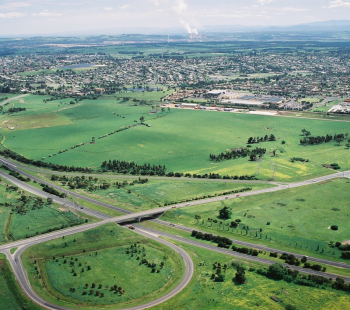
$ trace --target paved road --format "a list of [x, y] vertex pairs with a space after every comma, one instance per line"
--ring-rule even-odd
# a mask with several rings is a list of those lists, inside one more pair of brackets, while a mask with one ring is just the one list
[[31, 193], [46, 199], [48, 198], [52, 198], [54, 202], [59, 204], [68, 206], [69, 208], [80, 212], [84, 210], [84, 213], [94, 217], [101, 218], [105, 218], [103, 219], [109, 218], [108, 216], [103, 213], [78, 205], [77, 206], [69, 200], [63, 199], [45, 192], [37, 188], [19, 180], [7, 174], [2, 171], [0, 171], [0, 176], [5, 179], [9, 181], [20, 188], [21, 188]]
[[[8, 256], [17, 278], [26, 294], [36, 302], [49, 309], [65, 309], [46, 302], [36, 295], [29, 284], [27, 276], [20, 259], [20, 255], [27, 247], [63, 236], [85, 231], [104, 224], [113, 222], [118, 223], [122, 223], [137, 218], [147, 217], [164, 212], [173, 208], [173, 206], [164, 207], [130, 214], [130, 211], [125, 215], [113, 218], [100, 213], [94, 213], [94, 216], [102, 219], [102, 221], [95, 223], [73, 227], [68, 229], [51, 233], [1, 246], [0, 251], [5, 253]], [[137, 233], [145, 234], [150, 233], [152, 237], [161, 235], [168, 238], [201, 247], [206, 249], [257, 262], [270, 265], [274, 262], [257, 257], [249, 256], [240, 253], [234, 252], [191, 240], [143, 227], [138, 226]], [[246, 192], [239, 195], [240, 197], [282, 190], [286, 189], [315, 183], [343, 176], [349, 177], [349, 171], [342, 173], [338, 173], [306, 181], [281, 185], [277, 187]], [[43, 192], [0, 171], [0, 175], [14, 183], [18, 186], [40, 196], [47, 195], [53, 198], [56, 202], [60, 203], [57, 197], [53, 197]], [[12, 164], [1, 158], [0, 162], [14, 170], [33, 179], [51, 186], [59, 190], [68, 191], [49, 182], [44, 181], [22, 171]], [[206, 203], [225, 200], [227, 197], [215, 197], [188, 203], [177, 204], [176, 208], [179, 208]], [[335, 279], [337, 275], [319, 272], [294, 266], [288, 266], [306, 274], [322, 275]], [[192, 271], [187, 272], [181, 283], [185, 286], [178, 288], [178, 291], [174, 292], [172, 296], [169, 295], [167, 299], [173, 296], [187, 285], [191, 278], [193, 273], [193, 263], [192, 266]], [[86, 197], [73, 192], [67, 191], [72, 195], [77, 196], [82, 199], [90, 201]], [[14, 247], [19, 247], [14, 256], [9, 253], [9, 250]], [[97, 212], [86, 208], [79, 210], [82, 212]], [[163, 302], [165, 300], [156, 300], [150, 306]], [[234, 199], [238, 195], [227, 195], [228, 199]], [[143, 305], [132, 309], [144, 309], [147, 305]], [[348, 282], [350, 282], [350, 278], [342, 277]], [[181, 256], [184, 257], [183, 253], [177, 249]], [[122, 212], [127, 210], [120, 209]], [[332, 263], [327, 261], [327, 264]]]
[[[271, 252], [275, 252], [279, 254], [285, 253], [294, 255], [296, 257], [300, 259], [305, 255], [302, 255], [291, 252], [281, 250], [258, 244], [246, 242], [239, 240], [230, 238], [234, 244], [236, 244], [242, 246], [253, 248], [259, 250]], [[308, 257], [308, 261], [311, 262], [317, 263], [324, 264], [340, 268], [349, 269], [350, 269], [350, 265], [347, 264], [343, 262], [339, 262], [331, 261], [319, 258], [312, 257]], [[173, 228], [191, 233], [194, 230], [201, 231], [197, 229], [199, 228], [191, 228], [180, 225], [176, 225], [175, 227], [171, 225], [171, 228]], [[168, 222], [157, 219], [155, 219], [150, 221], [164, 225], [169, 227], [170, 223]], [[204, 233], [208, 233], [209, 232], [203, 231], [200, 232]], [[218, 232], [218, 235], [220, 235], [220, 232]]]
[[[145, 304], [133, 307], [124, 308], [124, 310], [140, 310], [149, 308], [164, 302], [173, 297], [183, 290], [188, 284], [192, 278], [194, 271], [193, 261], [186, 251], [172, 243], [157, 237], [143, 230], [138, 230], [137, 233], [161, 243], [171, 248], [181, 256], [184, 262], [185, 268], [183, 277], [179, 284], [172, 290], [163, 296]], [[69, 308], [56, 305], [46, 301], [38, 295], [36, 294], [31, 285], [21, 259], [22, 253], [29, 247], [42, 242], [42, 240], [37, 241], [33, 241], [21, 247], [12, 255], [8, 249], [5, 253], [11, 265], [13, 271], [24, 293], [33, 301], [46, 309], [61, 310], [69, 310]], [[47, 241], [56, 238], [56, 236], [47, 237], [44, 240]]]
[[[25, 172], [26, 177], [35, 178], [38, 182], [42, 182], [57, 189], [68, 193], [79, 198], [93, 203], [131, 215], [126, 217], [124, 216], [118, 218], [118, 223], [121, 223], [135, 219], [147, 217], [165, 212], [173, 208], [175, 206], [170, 206], [148, 210], [137, 213], [131, 213], [130, 211], [113, 206], [109, 204], [98, 201], [62, 188], [51, 183], [40, 179]], [[240, 193], [240, 197], [253, 195], [296, 187], [312, 184], [335, 178], [343, 175], [343, 172], [338, 173], [300, 182], [287, 184], [272, 188], [258, 190], [242, 193]], [[64, 203], [63, 200], [54, 196], [50, 195], [35, 188], [31, 189], [31, 186], [16, 179], [0, 171], [0, 175], [9, 179], [17, 185], [38, 195], [44, 195], [52, 197], [59, 203]], [[230, 199], [235, 199], [237, 195], [236, 194], [223, 197], [217, 197], [185, 203], [177, 204], [176, 207], [179, 208], [196, 205], [200, 205], [204, 203], [226, 200], [226, 197]], [[286, 251], [280, 251], [280, 250], [233, 239], [234, 243], [267, 251], [282, 253]], [[309, 257], [309, 260], [314, 262], [350, 269], [350, 265], [312, 257]], [[109, 219], [110, 217], [99, 212], [84, 207], [81, 211], [102, 219]], [[8, 166], [12, 169], [24, 174], [21, 170], [13, 166], [0, 158], [0, 162]], [[159, 223], [168, 226], [169, 223], [155, 219]], [[297, 257], [301, 257], [301, 255], [295, 253], [289, 252], [287, 253], [292, 254]], [[186, 231], [191, 231], [191, 228], [180, 228]], [[349, 172], [344, 172], [344, 176], [349, 176]]]
[[12, 101], [17, 100], [28, 95], [29, 94], [22, 94], [24, 95], [17, 96], [6, 100], [0, 103], [0, 106], [2, 106]]
[[[154, 235], [160, 236], [187, 244], [192, 245], [220, 253], [229, 255], [234, 257], [267, 265], [271, 265], [275, 263], [275, 262], [267, 259], [256, 257], [249, 255], [242, 254], [228, 249], [221, 248], [201, 242], [184, 238], [182, 237], [158, 231], [157, 230], [135, 224], [136, 231], [141, 230], [146, 231]], [[320, 272], [300, 267], [285, 264], [281, 264], [293, 270], [298, 270], [300, 273], [307, 274], [322, 276], [335, 280], [339, 275], [324, 272]], [[350, 283], [350, 277], [340, 276], [348, 283]]]

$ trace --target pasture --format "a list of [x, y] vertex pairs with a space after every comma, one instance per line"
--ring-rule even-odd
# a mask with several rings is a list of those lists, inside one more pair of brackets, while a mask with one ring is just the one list
[[[345, 146], [346, 140], [339, 145], [333, 141], [325, 144], [302, 146], [299, 141], [303, 138], [301, 130], [305, 128], [314, 136], [350, 132], [350, 123], [338, 121], [327, 121], [320, 119], [300, 119], [292, 117], [283, 117], [175, 109], [150, 115], [151, 106], [136, 106], [131, 102], [124, 102], [108, 97], [96, 100], [86, 100], [74, 105], [65, 104], [70, 100], [52, 101], [44, 104], [42, 96], [29, 96], [21, 106], [27, 107], [28, 111], [22, 112], [17, 115], [1, 116], [0, 123], [9, 122], [16, 128], [12, 130], [3, 127], [0, 131], [5, 137], [4, 145], [9, 148], [30, 158], [39, 160], [45, 157], [45, 161], [59, 164], [98, 168], [104, 160], [115, 159], [131, 161], [141, 164], [147, 163], [166, 166], [168, 171], [202, 174], [207, 173], [218, 173], [222, 175], [255, 175], [260, 179], [266, 180], [273, 177], [279, 181], [290, 181], [306, 179], [331, 173], [329, 169], [323, 168], [322, 164], [338, 163], [343, 170], [350, 169], [349, 151]], [[275, 134], [277, 141], [252, 145], [268, 149], [259, 166], [247, 158], [242, 158], [220, 162], [212, 162], [209, 158], [209, 154], [219, 154], [228, 150], [246, 146], [249, 137], [263, 136]], [[97, 138], [124, 127], [135, 124], [141, 116], [145, 116], [145, 123], [152, 127], [137, 126], [108, 136], [102, 139]], [[24, 116], [29, 125], [31, 117], [37, 128], [16, 127]], [[292, 163], [289, 159], [293, 157], [309, 158], [309, 163]], [[50, 124], [49, 120], [52, 114], [56, 115], [54, 124]], [[71, 147], [84, 142], [86, 144], [71, 150]], [[92, 137], [96, 138], [96, 143], [90, 144]], [[58, 151], [69, 150], [60, 155]], [[141, 98], [143, 94], [132, 94]], [[276, 156], [272, 155], [272, 150], [276, 150]], [[39, 121], [43, 114], [45, 121]]]
[[[60, 305], [78, 309], [77, 303], [87, 309], [92, 309], [98, 305], [108, 308], [116, 308], [134, 305], [146, 302], [160, 296], [174, 287], [182, 277], [184, 267], [179, 255], [163, 245], [135, 234], [127, 229], [113, 224], [108, 224], [85, 232], [37, 245], [26, 250], [23, 259], [31, 282], [35, 290], [43, 297]], [[151, 267], [141, 263], [141, 259], [146, 259], [150, 262], [156, 264], [154, 273]], [[120, 293], [111, 288], [116, 285], [126, 292]], [[39, 272], [40, 277], [36, 276]]]
[[[216, 235], [226, 236], [235, 239], [239, 239], [255, 243], [265, 244], [271, 247], [286, 249], [303, 254], [307, 252], [313, 255], [328, 256], [338, 260], [341, 252], [336, 248], [329, 247], [330, 242], [345, 241], [350, 239], [350, 230], [348, 225], [350, 212], [348, 200], [348, 189], [350, 181], [346, 178], [333, 180], [299, 188], [290, 189], [274, 193], [269, 193], [246, 197], [242, 197], [224, 201], [179, 209], [171, 210], [163, 215], [161, 219], [178, 224], [209, 232]], [[226, 205], [232, 209], [231, 219], [225, 221], [219, 218], [219, 210]], [[241, 220], [236, 230], [224, 225], [236, 220]], [[334, 231], [329, 229], [331, 225], [338, 225], [340, 230]], [[215, 219], [218, 223], [206, 221], [208, 218]], [[200, 215], [200, 220], [195, 220], [195, 215]], [[248, 225], [249, 229], [245, 230]]]

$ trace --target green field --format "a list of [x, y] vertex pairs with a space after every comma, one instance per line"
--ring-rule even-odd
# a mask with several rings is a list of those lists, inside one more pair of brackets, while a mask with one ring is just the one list
[[[292, 251], [305, 252], [339, 258], [341, 252], [336, 248], [329, 248], [329, 241], [338, 241], [342, 242], [350, 239], [350, 230], [348, 224], [350, 211], [348, 200], [348, 189], [350, 181], [346, 179], [337, 179], [317, 184], [278, 192], [238, 198], [221, 202], [207, 204], [168, 211], [163, 215], [162, 219], [173, 223], [195, 228], [212, 233], [237, 239], [242, 239], [254, 243], [262, 243], [272, 247], [288, 249]], [[225, 205], [232, 208], [232, 215], [230, 220], [225, 221], [218, 218], [220, 209]], [[233, 230], [227, 226], [220, 225], [220, 221], [226, 224], [237, 219], [241, 219], [240, 224], [237, 229]], [[328, 228], [332, 225], [338, 225], [340, 230], [334, 231]], [[211, 223], [207, 221], [208, 217], [219, 221], [217, 223]], [[201, 219], [197, 221], [194, 215], [200, 215]], [[242, 227], [249, 226], [248, 232]]]
[[[222, 196], [226, 191], [240, 190], [246, 188], [250, 188], [253, 190], [271, 187], [273, 185], [261, 183], [240, 183], [226, 182], [204, 181], [187, 181], [175, 179], [164, 180], [148, 179], [148, 182], [143, 184], [133, 182], [139, 179], [136, 177], [131, 179], [113, 178], [98, 178], [98, 182], [93, 182], [94, 185], [100, 185], [104, 183], [110, 183], [111, 187], [107, 189], [96, 189], [92, 192], [85, 189], [74, 189], [74, 191], [92, 198], [109, 203], [116, 206], [133, 211], [139, 211], [177, 203], [198, 198], [203, 198], [208, 195], [217, 196]], [[69, 189], [68, 183], [56, 181], [56, 184]], [[51, 176], [39, 174], [42, 177], [50, 181]], [[117, 182], [121, 186], [115, 185]], [[145, 177], [140, 178], [145, 180]]]
[[[121, 228], [111, 223], [86, 232], [43, 243], [30, 248], [23, 253], [23, 260], [33, 287], [42, 297], [57, 304], [76, 309], [82, 306], [86, 309], [92, 309], [98, 305], [108, 308], [116, 308], [134, 305], [146, 302], [162, 295], [172, 289], [182, 277], [184, 267], [180, 256], [165, 246], [137, 235], [126, 228]], [[140, 263], [143, 258], [156, 265], [154, 273], [152, 268]], [[111, 290], [115, 284], [126, 292], [121, 294]], [[131, 253], [131, 244], [136, 245], [137, 252]], [[96, 296], [97, 289], [101, 294]], [[164, 262], [164, 267], [160, 268], [162, 262]], [[96, 288], [91, 284], [95, 282]], [[74, 293], [71, 288], [75, 289]]]
[[[259, 308], [264, 309], [282, 310], [287, 305], [293, 305], [298, 309], [329, 309], [340, 310], [347, 309], [349, 302], [349, 294], [331, 289], [312, 288], [282, 281], [276, 281], [269, 279], [254, 272], [246, 271], [247, 284], [242, 285], [238, 285], [232, 282], [232, 278], [235, 276], [236, 268], [231, 264], [244, 264], [245, 268], [256, 267], [260, 267], [253, 263], [236, 260], [229, 256], [209, 251], [196, 247], [174, 242], [178, 245], [185, 249], [191, 256], [195, 265], [195, 273], [190, 283], [180, 294], [168, 301], [153, 308], [156, 310], [177, 309], [202, 309], [207, 310], [218, 309], [233, 309], [238, 310]], [[223, 264], [227, 264], [228, 267], [225, 273], [225, 281], [222, 283], [211, 281], [211, 276], [213, 272], [212, 264], [216, 262]], [[270, 296], [276, 296], [280, 301], [279, 303], [274, 302]], [[289, 294], [284, 293], [283, 290]]]
[[[85, 222], [84, 218], [71, 212], [65, 207], [49, 204], [45, 201], [39, 203], [35, 197], [26, 195], [14, 190], [7, 190], [6, 185], [9, 183], [1, 182], [0, 185], [0, 224], [1, 228], [0, 243], [5, 243], [45, 233], [50, 231], [64, 228], [79, 224], [83, 224]], [[26, 197], [26, 202], [23, 201], [22, 197]]]
[[[51, 101], [45, 104], [42, 96], [30, 96], [24, 98], [28, 110], [15, 115], [1, 117], [1, 124], [9, 124], [16, 129], [12, 130], [3, 127], [0, 131], [5, 137], [3, 145], [32, 159], [43, 159], [55, 163], [98, 168], [104, 160], [114, 159], [134, 161], [141, 164], [146, 163], [166, 165], [168, 170], [201, 174], [214, 172], [226, 175], [256, 174], [257, 170], [256, 163], [243, 158], [216, 163], [209, 161], [209, 154], [218, 154], [232, 148], [245, 146], [249, 137], [275, 134], [277, 142], [265, 142], [258, 145], [268, 150], [261, 165], [259, 178], [268, 179], [272, 177], [271, 166], [272, 162], [277, 164], [275, 178], [284, 181], [305, 179], [330, 173], [322, 164], [338, 163], [342, 169], [350, 169], [350, 163], [344, 143], [339, 146], [334, 142], [306, 147], [298, 144], [301, 137], [301, 129], [305, 128], [315, 135], [322, 135], [349, 132], [350, 123], [254, 115], [173, 109], [156, 115], [149, 115], [151, 107], [135, 106], [131, 103], [121, 103], [114, 99], [85, 100], [75, 105], [66, 105], [57, 101]], [[145, 116], [145, 122], [153, 127], [139, 126], [99, 139], [98, 137], [126, 126], [134, 124], [141, 116]], [[290, 162], [290, 157], [302, 157], [310, 160], [308, 164]], [[272, 157], [271, 148], [277, 149], [277, 157]], [[84, 141], [85, 145], [72, 149], [70, 148]], [[89, 144], [92, 137], [96, 137], [96, 144]], [[58, 152], [65, 149], [69, 150], [59, 155]], [[286, 141], [285, 145], [280, 144], [282, 140]]]

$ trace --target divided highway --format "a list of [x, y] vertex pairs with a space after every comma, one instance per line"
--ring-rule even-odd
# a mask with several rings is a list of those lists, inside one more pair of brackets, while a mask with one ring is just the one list
[[[67, 308], [61, 307], [47, 302], [35, 293], [30, 284], [27, 275], [20, 258], [21, 255], [25, 249], [33, 245], [50, 240], [88, 230], [107, 223], [124, 223], [131, 220], [148, 217], [165, 212], [175, 207], [175, 206], [170, 206], [157, 208], [136, 213], [101, 202], [68, 190], [32, 175], [20, 169], [18, 165], [4, 158], [0, 157], [0, 163], [21, 174], [31, 179], [54, 188], [65, 193], [101, 206], [127, 214], [122, 216], [112, 217], [97, 211], [81, 206], [77, 206], [69, 201], [57, 197], [44, 192], [37, 188], [27, 184], [1, 171], [0, 176], [8, 180], [19, 187], [36, 195], [46, 198], [50, 197], [56, 202], [60, 204], [64, 204], [79, 211], [101, 219], [100, 222], [78, 226], [7, 244], [0, 246], [0, 251], [6, 254], [10, 262], [17, 279], [25, 293], [35, 302], [48, 309], [67, 310]], [[158, 238], [158, 236], [167, 238], [184, 243], [240, 258], [269, 265], [275, 262], [265, 259], [246, 255], [229, 250], [220, 248], [197, 241], [180, 237], [135, 224], [136, 228], [135, 232], [162, 243], [172, 248], [181, 255], [185, 263], [186, 270], [183, 278], [177, 287], [166, 295], [151, 302], [143, 305], [126, 309], [131, 310], [141, 310], [161, 303], [171, 298], [181, 291], [188, 284], [192, 277], [194, 269], [193, 262], [187, 253], [179, 247], [169, 242]], [[308, 185], [340, 177], [350, 177], [350, 171], [345, 171], [305, 181], [281, 185], [277, 183], [270, 183], [278, 186], [270, 188], [257, 190], [238, 194], [241, 197], [284, 190], [291, 188]], [[175, 205], [177, 209], [190, 206], [236, 198], [236, 194], [223, 197], [216, 197], [179, 204]], [[282, 251], [264, 246], [232, 239], [234, 243], [266, 251], [282, 253]], [[295, 269], [305, 274], [311, 274], [323, 276], [335, 279], [337, 275], [315, 271], [295, 266], [287, 266], [291, 269]], [[350, 269], [350, 265], [311, 257], [308, 257], [309, 261]], [[248, 181], [237, 181], [241, 183], [266, 183], [268, 182]], [[14, 255], [10, 254], [10, 248], [19, 247]], [[192, 231], [192, 228], [180, 227], [175, 227], [188, 232]], [[158, 219], [154, 222], [165, 225], [170, 225], [167, 223]], [[350, 277], [343, 277], [346, 282], [350, 283]], [[233, 180], [209, 180], [212, 181], [231, 181], [236, 182]], [[299, 254], [291, 253], [298, 257], [302, 257]], [[100, 177], [107, 177], [104, 175], [97, 175]], [[26, 166], [21, 169], [28, 169]], [[89, 174], [82, 174], [88, 177]], [[197, 181], [202, 179], [193, 179]]]

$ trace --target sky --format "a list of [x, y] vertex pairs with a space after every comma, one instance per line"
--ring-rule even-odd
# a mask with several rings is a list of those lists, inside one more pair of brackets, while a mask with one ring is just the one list
[[27, 35], [43, 35], [82, 32], [87, 32], [91, 30], [115, 29], [116, 34], [119, 30], [124, 33], [126, 28], [138, 28], [142, 29], [155, 28], [164, 29], [177, 27], [185, 32], [189, 28], [193, 29], [204, 30], [206, 25], [246, 25], [250, 26], [263, 25], [275, 25], [280, 26], [331, 20], [346, 20], [350, 18], [350, 0], [214, 0], [86, 0], [28, 0], [18, 1], [0, 0], [0, 36]]

